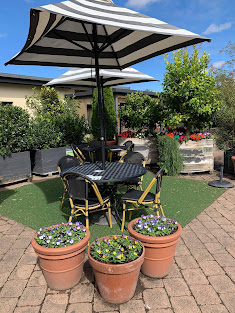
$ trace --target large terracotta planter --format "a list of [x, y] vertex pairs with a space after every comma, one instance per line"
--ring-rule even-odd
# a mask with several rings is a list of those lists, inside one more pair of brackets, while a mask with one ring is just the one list
[[[102, 263], [96, 260], [91, 256], [90, 252], [92, 244], [88, 247], [88, 256], [91, 267], [92, 266], [95, 276], [96, 282], [98, 286], [99, 291], [101, 295], [107, 302], [111, 303], [118, 304], [126, 302], [131, 299], [134, 295], [136, 288], [141, 266], [144, 260], [145, 249], [143, 247], [143, 252], [141, 256], [137, 259], [129, 263], [121, 264], [108, 264]], [[114, 236], [107, 236], [103, 238], [109, 239]]]
[[87, 235], [79, 242], [73, 245], [67, 247], [57, 248], [49, 248], [41, 246], [34, 239], [36, 236], [36, 234], [32, 240], [32, 245], [35, 251], [39, 258], [40, 266], [42, 270], [48, 285], [51, 289], [60, 290], [65, 290], [70, 288], [76, 285], [80, 280], [82, 274], [85, 255], [85, 250], [88, 244], [88, 241], [90, 237], [90, 231], [85, 227]]
[[141, 268], [141, 272], [145, 275], [150, 277], [159, 278], [165, 277], [169, 273], [173, 260], [176, 248], [176, 245], [178, 241], [182, 231], [182, 227], [178, 224], [178, 228], [176, 232], [168, 236], [158, 237], [153, 237], [137, 233], [133, 228], [133, 226], [139, 218], [132, 220], [128, 225], [128, 230], [131, 236], [140, 241], [144, 245], [145, 249], [145, 253], [144, 262]]

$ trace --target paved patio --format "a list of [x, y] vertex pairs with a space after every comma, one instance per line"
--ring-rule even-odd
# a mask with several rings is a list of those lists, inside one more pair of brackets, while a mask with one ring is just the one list
[[[0, 251], [0, 313], [7, 313], [66, 313], [92, 313], [96, 312], [123, 313], [172, 313], [218, 313], [235, 312], [235, 187], [228, 190], [196, 218], [183, 228], [182, 236], [178, 244], [175, 259], [169, 275], [163, 279], [151, 279], [141, 274], [134, 298], [125, 304], [117, 305], [108, 304], [102, 300], [95, 286], [93, 274], [87, 260], [84, 267], [84, 274], [80, 282], [76, 287], [62, 292], [54, 291], [48, 288], [37, 262], [37, 258], [30, 243], [35, 230], [0, 215], [0, 236], [1, 240]], [[214, 175], [193, 175], [186, 178], [210, 180], [215, 179]], [[11, 231], [14, 225], [14, 232]]]

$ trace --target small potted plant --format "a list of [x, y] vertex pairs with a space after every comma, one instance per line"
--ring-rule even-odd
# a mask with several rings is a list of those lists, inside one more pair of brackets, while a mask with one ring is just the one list
[[128, 230], [131, 236], [136, 239], [140, 241], [145, 247], [145, 255], [143, 264], [141, 268], [142, 273], [150, 277], [161, 278], [165, 276], [169, 273], [175, 252], [176, 246], [182, 231], [182, 227], [175, 221], [170, 219], [163, 216], [155, 216], [151, 214], [146, 216], [144, 215], [131, 221], [128, 225]]
[[51, 289], [60, 290], [65, 290], [74, 286], [78, 283], [82, 274], [86, 246], [87, 247], [90, 236], [90, 231], [79, 222], [75, 224], [70, 222], [65, 224], [63, 223], [57, 225], [53, 225], [49, 227], [41, 227], [32, 240], [32, 245], [39, 258], [40, 265], [48, 285]]
[[135, 292], [141, 266], [144, 260], [145, 248], [139, 241], [127, 236], [121, 235], [115, 236], [108, 236], [101, 238], [95, 240], [88, 248], [88, 255], [89, 261], [93, 269], [100, 294], [108, 302], [117, 304], [119, 303], [123, 303], [131, 299]]

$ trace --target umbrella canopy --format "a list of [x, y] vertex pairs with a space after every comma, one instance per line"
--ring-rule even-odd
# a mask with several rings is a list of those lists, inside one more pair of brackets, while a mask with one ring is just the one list
[[105, 169], [104, 136], [101, 85], [99, 73], [100, 68], [122, 69], [155, 56], [177, 49], [205, 41], [211, 41], [206, 38], [191, 32], [168, 24], [159, 20], [119, 6], [100, 0], [69, 0], [60, 3], [45, 5], [30, 10], [30, 27], [28, 37], [25, 45], [21, 51], [5, 64], [57, 66], [64, 67], [81, 67], [85, 68], [94, 67], [96, 71], [96, 79], [101, 129], [101, 139], [103, 155], [102, 164]]
[[[5, 64], [58, 66], [65, 67], [95, 67], [94, 57], [98, 52], [99, 56], [99, 67], [102, 68], [122, 69], [147, 59], [173, 50], [202, 42], [209, 39], [183, 29], [173, 26], [154, 18], [149, 17], [126, 8], [120, 7], [112, 3], [96, 0], [72, 0], [59, 3], [47, 5], [31, 9], [30, 14], [30, 28], [27, 41], [21, 52]], [[93, 25], [97, 26], [95, 31]]]
[[[154, 81], [159, 81], [156, 79], [148, 75], [142, 73], [132, 68], [127, 68], [122, 70], [106, 69], [101, 69], [99, 72], [102, 82], [103, 87], [107, 87], [126, 84], [135, 83]], [[68, 85], [72, 83], [79, 86], [92, 87], [96, 87], [96, 74], [94, 69], [90, 68], [86, 69], [81, 68], [79, 69], [72, 69], [68, 71], [62, 75], [50, 81], [46, 84], [47, 86], [52, 85], [57, 85], [61, 84], [65, 85], [68, 84]]]

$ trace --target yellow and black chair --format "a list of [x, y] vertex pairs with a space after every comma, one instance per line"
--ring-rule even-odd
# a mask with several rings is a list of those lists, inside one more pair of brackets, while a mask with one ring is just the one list
[[98, 188], [97, 184], [90, 180], [89, 177], [79, 173], [67, 172], [63, 177], [65, 182], [71, 208], [71, 214], [69, 220], [70, 223], [73, 218], [82, 215], [84, 215], [86, 219], [86, 227], [89, 228], [89, 214], [104, 210], [108, 210], [109, 224], [112, 229], [111, 213], [111, 209], [110, 196], [108, 192], [101, 194]]
[[125, 146], [125, 149], [123, 153], [119, 158], [119, 162], [122, 162], [120, 163], [124, 162], [124, 158], [127, 154], [129, 152], [133, 152], [134, 148], [134, 143], [130, 140], [126, 141], [123, 145]]
[[[64, 156], [60, 158], [57, 164], [59, 175], [61, 172], [62, 171], [68, 169], [74, 166], [78, 166], [78, 165], [82, 164], [78, 158], [73, 156]], [[64, 201], [66, 193], [66, 185], [63, 178], [61, 177], [64, 188], [64, 191], [62, 199], [60, 208], [62, 209], [62, 208]]]
[[[160, 195], [162, 180], [163, 172], [166, 164], [164, 164], [153, 179], [151, 181], [145, 190], [145, 191], [138, 190], [132, 189], [128, 190], [122, 197], [121, 199], [123, 204], [123, 214], [121, 232], [124, 228], [125, 218], [126, 211], [130, 211], [129, 215], [129, 219], [131, 219], [131, 215], [133, 210], [139, 209], [145, 206], [154, 205], [149, 207], [148, 208], [156, 212], [157, 215], [159, 215], [159, 211], [161, 211], [161, 213], [164, 217], [164, 213], [160, 200]], [[151, 192], [150, 191], [152, 187], [153, 187], [156, 182], [156, 190], [155, 194]], [[127, 206], [128, 203], [130, 203], [130, 207], [128, 209]], [[133, 204], [137, 206], [133, 208]]]
[[[146, 163], [144, 156], [140, 153], [138, 152], [128, 151], [123, 158], [124, 163], [128, 163], [141, 165], [141, 166], [145, 167]], [[136, 186], [136, 188], [140, 187], [140, 190], [142, 190], [143, 174], [141, 177], [133, 178], [122, 183], [127, 186], [128, 186], [128, 188], [132, 186]]]
[[91, 162], [91, 157], [89, 152], [84, 149], [90, 145], [88, 144], [84, 144], [76, 145], [72, 144], [71, 147], [75, 156], [77, 157], [82, 164], [86, 163]]

